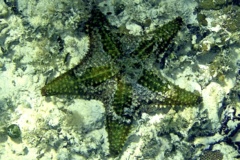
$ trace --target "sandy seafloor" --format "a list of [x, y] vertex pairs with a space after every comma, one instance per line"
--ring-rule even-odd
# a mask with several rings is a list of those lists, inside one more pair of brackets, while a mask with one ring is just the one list
[[[134, 0], [102, 1], [94, 1], [103, 13], [113, 12], [108, 18], [111, 24], [117, 27], [124, 26], [133, 36], [139, 36], [144, 29], [139, 25], [147, 23], [145, 28], [148, 32], [157, 25], [162, 25], [176, 17], [181, 15], [185, 24], [174, 40], [171, 56], [167, 59], [166, 66], [162, 71], [164, 75], [174, 83], [189, 91], [198, 90], [203, 98], [203, 103], [197, 106], [186, 107], [178, 111], [171, 109], [168, 113], [142, 114], [124, 147], [123, 151], [116, 159], [127, 160], [150, 159], [163, 160], [185, 160], [204, 159], [208, 156], [219, 156], [226, 160], [238, 159], [240, 152], [240, 117], [240, 104], [239, 100], [240, 94], [240, 38], [240, 5], [237, 1], [205, 0], [196, 1], [192, 0]], [[109, 154], [107, 134], [104, 123], [105, 115], [105, 108], [100, 101], [66, 97], [43, 97], [39, 90], [45, 85], [47, 78], [53, 79], [62, 73], [77, 65], [88, 49], [88, 36], [78, 29], [89, 16], [90, 1], [72, 0], [0, 0], [0, 120], [0, 159], [7, 160], [51, 160], [115, 159], [113, 158], [107, 158]], [[13, 139], [8, 136], [5, 128], [12, 124], [17, 124], [21, 130], [21, 138]]]

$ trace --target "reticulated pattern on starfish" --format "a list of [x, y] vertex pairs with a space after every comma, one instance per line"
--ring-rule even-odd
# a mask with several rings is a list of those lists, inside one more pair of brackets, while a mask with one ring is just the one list
[[117, 88], [114, 96], [113, 105], [112, 103], [113, 108], [117, 115], [118, 114], [120, 117], [123, 113], [124, 108], [129, 108], [131, 107], [132, 97], [132, 86], [123, 82], [122, 80], [117, 80]]
[[[106, 17], [98, 8], [94, 8], [91, 13], [91, 16], [86, 23], [84, 28], [89, 35], [90, 39], [90, 48], [84, 59], [77, 66], [56, 78], [51, 82], [44, 86], [41, 90], [42, 96], [63, 95], [79, 95], [84, 98], [87, 95], [92, 98], [102, 100], [106, 107], [106, 123], [108, 135], [110, 155], [116, 156], [120, 153], [129, 134], [134, 118], [134, 109], [141, 107], [141, 102], [138, 104], [133, 103], [134, 93], [137, 89], [136, 85], [140, 85], [151, 92], [161, 93], [162, 97], [156, 101], [159, 105], [174, 106], [192, 106], [201, 102], [201, 97], [199, 93], [195, 92], [189, 92], [170, 82], [159, 73], [161, 72], [155, 72], [156, 68], [155, 64], [159, 54], [163, 54], [166, 49], [180, 29], [183, 24], [182, 18], [178, 17], [148, 34], [148, 39], [142, 39], [131, 53], [124, 53], [120, 42], [122, 37], [117, 38], [112, 31], [111, 26]], [[106, 100], [106, 97], [113, 98], [110, 100]], [[113, 96], [105, 96], [112, 93]], [[109, 85], [112, 88], [109, 90]]]
[[111, 116], [108, 116], [106, 122], [107, 120], [107, 123], [106, 128], [109, 135], [108, 137], [109, 145], [109, 150], [111, 155], [113, 156], [117, 156], [121, 151], [124, 146], [124, 144], [132, 127], [131, 128], [131, 123], [129, 124], [121, 121], [117, 119], [115, 119]]
[[152, 71], [143, 70], [143, 75], [138, 81], [138, 83], [146, 87], [150, 90], [155, 92], [159, 92], [164, 93], [164, 97], [162, 102], [159, 102], [161, 106], [162, 105], [169, 105], [167, 106], [176, 105], [180, 106], [183, 105], [188, 106], [195, 105], [201, 102], [202, 98], [201, 98], [199, 93], [197, 92], [190, 92], [183, 89], [178, 86], [173, 84], [159, 74], [158, 75]]

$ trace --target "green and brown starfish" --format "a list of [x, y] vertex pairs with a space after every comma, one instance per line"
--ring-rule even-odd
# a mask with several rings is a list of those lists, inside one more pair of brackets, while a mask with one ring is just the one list
[[201, 95], [197, 92], [193, 93], [180, 88], [169, 81], [160, 74], [157, 60], [165, 51], [169, 44], [180, 29], [183, 24], [182, 18], [178, 17], [144, 36], [145, 38], [136, 42], [137, 45], [127, 45], [126, 39], [129, 35], [120, 36], [115, 31], [108, 21], [105, 15], [99, 9], [95, 8], [91, 11], [91, 16], [85, 25], [85, 30], [90, 38], [90, 49], [86, 55], [77, 66], [56, 78], [41, 89], [42, 96], [65, 95], [78, 95], [85, 99], [97, 99], [102, 101], [106, 108], [106, 126], [108, 134], [110, 155], [116, 156], [121, 152], [131, 129], [135, 111], [143, 106], [151, 105], [170, 106], [192, 106], [201, 102]]

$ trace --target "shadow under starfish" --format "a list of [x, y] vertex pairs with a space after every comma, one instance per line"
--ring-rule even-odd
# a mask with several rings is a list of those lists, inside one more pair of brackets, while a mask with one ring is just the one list
[[[200, 103], [203, 100], [198, 92], [191, 92], [184, 90], [170, 82], [160, 74], [156, 66], [159, 55], [164, 53], [165, 50], [171, 42], [183, 24], [182, 18], [178, 17], [164, 25], [151, 32], [142, 40], [138, 44], [133, 51], [128, 52], [122, 42], [122, 37], [114, 33], [110, 24], [105, 16], [98, 8], [94, 8], [91, 13], [91, 16], [85, 25], [85, 30], [90, 38], [90, 48], [88, 52], [81, 62], [77, 66], [63, 74], [44, 86], [41, 90], [42, 96], [65, 95], [78, 95], [85, 99], [96, 99], [100, 100], [104, 103], [106, 110], [106, 128], [108, 133], [109, 147], [111, 156], [117, 156], [122, 150], [131, 129], [134, 118], [135, 111], [144, 105], [181, 106], [192, 106]], [[148, 93], [144, 96], [143, 92], [156, 93], [153, 97], [148, 97]]]

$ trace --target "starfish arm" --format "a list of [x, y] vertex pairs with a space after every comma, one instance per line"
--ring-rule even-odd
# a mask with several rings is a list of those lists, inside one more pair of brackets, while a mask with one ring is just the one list
[[95, 32], [93, 33], [98, 34], [101, 36], [101, 40], [104, 51], [114, 59], [115, 59], [122, 55], [122, 54], [119, 49], [121, 47], [119, 47], [117, 42], [113, 40], [114, 35], [111, 33], [110, 29], [106, 28], [108, 27], [110, 28], [111, 26], [106, 17], [99, 9], [95, 8], [92, 11], [92, 15], [90, 19], [88, 21], [86, 27], [88, 32]]
[[118, 155], [122, 150], [125, 143], [131, 130], [132, 126], [131, 124], [128, 124], [117, 119], [115, 119], [111, 116], [107, 116], [107, 123], [106, 127], [108, 134], [109, 148], [111, 157], [112, 156], [118, 156]]
[[128, 84], [127, 84], [120, 79], [121, 80], [117, 80], [117, 89], [114, 96], [113, 105], [112, 103], [113, 107], [113, 108], [117, 115], [118, 114], [120, 116], [124, 115], [123, 114], [124, 107], [125, 108], [130, 108], [132, 101], [132, 86]]
[[77, 79], [74, 74], [73, 70], [71, 70], [63, 74], [52, 81], [44, 86], [41, 90], [41, 94], [44, 96], [61, 95], [73, 94], [73, 92], [75, 92], [74, 95], [83, 93], [83, 90], [81, 90], [78, 84]]
[[157, 44], [158, 46], [158, 51], [159, 53], [163, 53], [174, 37], [180, 29], [183, 23], [182, 19], [179, 17], [177, 17], [177, 18], [160, 27], [153, 32], [150, 33], [155, 35], [153, 37], [151, 40], [147, 40], [143, 41], [139, 44], [139, 46], [132, 54], [132, 55], [136, 55], [139, 57], [144, 59], [148, 57], [153, 53], [154, 45]]
[[86, 88], [86, 86], [96, 86], [110, 78], [117, 74], [118, 72], [117, 68], [115, 67], [111, 64], [107, 64], [103, 66], [93, 67], [88, 68], [81, 76], [79, 76], [73, 71], [76, 71], [78, 67], [82, 66], [78, 66], [62, 75], [58, 77], [51, 82], [46, 85], [41, 89], [41, 93], [43, 96], [62, 95], [66, 94], [67, 95], [80, 95], [84, 93], [84, 88]]
[[96, 31], [96, 29], [101, 31], [103, 31], [101, 30], [105, 28], [105, 26], [110, 26], [110, 24], [107, 19], [105, 15], [96, 7], [93, 7], [92, 11], [91, 9], [91, 16], [86, 23], [85, 30], [86, 28], [86, 32]]
[[200, 103], [203, 100], [198, 92], [190, 92], [183, 89], [178, 86], [173, 84], [170, 82], [165, 78], [156, 74], [156, 73], [152, 71], [145, 70], [143, 71], [143, 75], [138, 81], [138, 83], [152, 91], [157, 92], [162, 92], [160, 93], [164, 94], [164, 101], [160, 102], [158, 102], [162, 105], [176, 106], [178, 105], [183, 106], [181, 105], [190, 106], [195, 105]]
[[79, 77], [78, 78], [78, 82], [81, 83], [85, 84], [87, 86], [94, 86], [98, 85], [103, 82], [104, 82], [112, 77], [118, 73], [118, 68], [114, 66], [114, 65], [110, 63], [103, 66], [100, 66], [87, 68], [85, 72]]
[[112, 37], [110, 33], [106, 33], [108, 32], [105, 30], [103, 30], [100, 35], [101, 35], [101, 39], [104, 51], [114, 59], [115, 59], [122, 55], [122, 54], [119, 50], [118, 48], [120, 47], [116, 46], [116, 42], [115, 44], [114, 41], [110, 38]]
[[178, 17], [163, 26], [155, 30], [153, 34], [155, 35], [154, 38], [155, 39], [157, 40], [158, 48], [158, 53], [160, 53], [160, 54], [164, 52], [168, 46], [172, 41], [175, 36], [181, 28], [183, 24], [183, 21], [181, 17]]
[[130, 54], [133, 56], [137, 56], [141, 58], [141, 59], [145, 59], [150, 56], [153, 52], [154, 44], [155, 46], [155, 41], [153, 40], [144, 40], [146, 41], [142, 41], [139, 45], [137, 49], [133, 52]]

